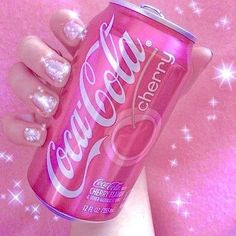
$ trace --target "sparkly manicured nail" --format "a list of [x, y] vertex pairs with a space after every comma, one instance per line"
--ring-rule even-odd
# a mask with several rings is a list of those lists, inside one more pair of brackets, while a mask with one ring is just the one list
[[45, 115], [47, 115], [51, 113], [56, 109], [58, 102], [56, 98], [45, 91], [40, 87], [39, 86], [37, 90], [32, 96], [31, 94], [30, 98], [36, 107], [42, 111]]
[[39, 129], [31, 128], [25, 128], [24, 133], [24, 137], [27, 141], [32, 142], [38, 142], [41, 138], [41, 131]]
[[68, 76], [70, 72], [71, 68], [70, 64], [66, 62], [62, 62], [51, 58], [44, 58], [42, 61], [44, 64], [46, 72], [51, 79], [57, 82], [58, 82], [62, 83]]
[[72, 20], [68, 22], [67, 22], [64, 27], [64, 32], [67, 38], [71, 40], [74, 40], [78, 38], [79, 39], [84, 40], [86, 36], [87, 32], [87, 30], [81, 25]]

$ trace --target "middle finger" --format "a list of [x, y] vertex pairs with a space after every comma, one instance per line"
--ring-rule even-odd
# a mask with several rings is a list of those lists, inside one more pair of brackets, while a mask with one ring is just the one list
[[58, 54], [40, 39], [34, 36], [27, 36], [22, 42], [19, 47], [19, 54], [21, 61], [41, 78], [50, 84], [56, 87], [60, 88], [65, 86], [68, 80], [71, 70], [71, 66], [69, 62], [64, 58]]

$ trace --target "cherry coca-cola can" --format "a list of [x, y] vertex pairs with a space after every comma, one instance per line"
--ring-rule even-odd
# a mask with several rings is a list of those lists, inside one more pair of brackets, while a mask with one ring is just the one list
[[72, 73], [68, 84], [61, 94], [61, 102], [58, 113], [54, 117], [48, 130], [47, 140], [43, 147], [38, 149], [28, 172], [28, 179], [32, 188], [40, 200], [53, 211], [67, 218], [91, 221], [105, 221], [116, 217], [142, 169], [149, 152], [157, 140], [178, 98], [185, 81], [185, 75], [188, 70], [191, 52], [195, 40], [194, 36], [182, 28], [167, 20], [159, 10], [149, 5], [138, 6], [121, 0], [113, 0], [105, 10], [93, 19], [88, 26], [86, 39], [81, 43], [72, 63]]

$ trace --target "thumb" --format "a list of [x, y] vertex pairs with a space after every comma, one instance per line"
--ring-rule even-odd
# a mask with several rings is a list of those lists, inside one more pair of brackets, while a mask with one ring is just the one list
[[197, 46], [193, 48], [191, 61], [191, 65], [189, 73], [187, 74], [186, 83], [184, 87], [182, 92], [182, 96], [186, 95], [192, 87], [195, 82], [200, 75], [205, 69], [208, 65], [212, 59], [213, 55], [212, 51], [210, 49], [203, 47], [199, 47]]

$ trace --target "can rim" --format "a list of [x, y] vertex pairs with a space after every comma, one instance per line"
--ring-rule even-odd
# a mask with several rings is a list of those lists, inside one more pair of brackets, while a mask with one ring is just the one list
[[[129, 2], [122, 0], [110, 0], [110, 3], [116, 4], [127, 8], [139, 13], [160, 23], [176, 31], [184, 36], [195, 43], [197, 39], [196, 38], [194, 35], [180, 26], [168, 20], [163, 17], [159, 16], [156, 14], [150, 11], [150, 12], [141, 7], [145, 4], [142, 4], [139, 8], [139, 6]], [[146, 5], [149, 6], [151, 5]]]

